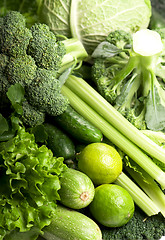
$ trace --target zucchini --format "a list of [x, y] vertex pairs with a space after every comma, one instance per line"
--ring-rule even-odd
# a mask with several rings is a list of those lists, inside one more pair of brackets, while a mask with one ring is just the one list
[[47, 143], [46, 144], [48, 148], [52, 150], [53, 154], [57, 157], [62, 157], [66, 160], [67, 159], [74, 158], [75, 154], [75, 146], [73, 142], [69, 137], [68, 135], [64, 133], [61, 129], [58, 128], [54, 125], [49, 123], [45, 123], [44, 126], [45, 130], [48, 135]]
[[54, 121], [64, 130], [74, 138], [79, 141], [88, 144], [88, 143], [97, 142], [101, 142], [103, 137], [101, 131], [83, 117], [78, 113], [69, 105], [65, 112], [60, 115], [53, 117]]
[[70, 168], [68, 168], [63, 174], [61, 178], [60, 179], [61, 187], [59, 191], [58, 192], [60, 196], [60, 202], [64, 205], [70, 208], [75, 209], [79, 209], [87, 207], [92, 201], [94, 197], [95, 190], [93, 182], [91, 180], [88, 176], [81, 172], [77, 170]]
[[75, 210], [72, 210], [68, 208], [59, 205], [58, 204], [51, 223], [50, 225], [43, 228], [43, 233], [44, 231], [43, 237], [47, 240], [102, 240], [102, 234], [100, 229], [98, 225], [91, 219], [85, 215]]

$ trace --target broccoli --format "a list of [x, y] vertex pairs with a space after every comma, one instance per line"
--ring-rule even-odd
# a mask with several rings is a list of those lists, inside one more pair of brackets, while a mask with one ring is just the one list
[[123, 66], [127, 63], [128, 59], [128, 52], [126, 47], [127, 45], [128, 49], [132, 42], [132, 38], [131, 34], [126, 32], [122, 30], [117, 30], [115, 31], [110, 33], [107, 37], [103, 45], [103, 48], [108, 52], [108, 56], [104, 51], [102, 52], [102, 50], [101, 49], [99, 53], [97, 49], [101, 47], [99, 46], [97, 47], [93, 53], [92, 56], [94, 58], [94, 62], [92, 68], [92, 79], [95, 83], [100, 94], [105, 97], [106, 100], [113, 104], [116, 98], [116, 96], [120, 94], [120, 91], [121, 87], [125, 84], [122, 82], [116, 82], [112, 81], [117, 72], [121, 70]]
[[51, 70], [41, 69], [39, 67], [36, 73], [36, 79], [35, 77], [33, 81], [28, 87], [27, 94], [27, 98], [28, 98], [31, 105], [36, 107], [38, 109], [43, 112], [47, 112], [49, 115], [56, 116], [62, 114], [66, 109], [69, 103], [68, 99], [61, 94], [60, 93], [61, 87], [60, 82], [59, 80], [55, 78], [55, 71]]
[[28, 48], [28, 54], [29, 54], [33, 57], [35, 61], [37, 66], [41, 68], [50, 69], [58, 71], [61, 65], [62, 59], [66, 53], [66, 50], [64, 45], [63, 42], [57, 42], [56, 36], [50, 31], [48, 26], [44, 24], [34, 24], [31, 28], [32, 35], [33, 37], [30, 41]]
[[27, 100], [23, 101], [22, 106], [23, 113], [22, 114], [21, 119], [23, 122], [25, 126], [35, 127], [36, 126], [42, 124], [45, 120], [45, 113], [40, 111], [36, 108], [29, 104]]
[[[121, 45], [119, 40], [118, 42], [119, 37], [115, 33], [114, 38], [117, 36], [117, 42], [111, 37], [106, 39], [112, 40], [113, 49], [110, 44], [109, 52], [113, 50], [113, 53], [108, 58], [106, 49], [105, 57], [103, 52], [105, 45], [103, 44], [99, 54], [93, 54], [94, 62], [92, 69], [92, 77], [94, 82], [95, 82], [99, 92], [126, 118], [139, 129], [164, 130], [165, 126], [165, 93], [164, 86], [165, 76], [164, 72], [165, 54], [165, 32], [163, 28], [156, 31], [147, 29], [146, 29], [135, 32], [132, 36], [132, 43], [127, 33], [125, 38], [122, 30], [120, 37], [124, 40]], [[125, 47], [129, 45], [131, 47]]]
[[106, 240], [121, 240], [125, 239], [130, 240], [146, 240], [144, 239], [153, 240], [158, 240], [163, 236], [165, 236], [165, 222], [163, 217], [159, 212], [159, 214], [148, 217], [146, 215], [141, 209], [136, 206], [135, 210], [134, 215], [130, 221], [124, 226], [119, 228], [104, 228], [102, 225], [101, 231], [102, 229], [103, 239]]
[[65, 79], [61, 78], [61, 75], [67, 71], [69, 67], [71, 68], [88, 56], [81, 42], [76, 39], [67, 39], [63, 36], [57, 38], [46, 24], [36, 23], [29, 28], [27, 27], [25, 17], [20, 12], [14, 11], [10, 11], [0, 19], [0, 74], [1, 78], [0, 85], [0, 101], [1, 109], [4, 104], [4, 99], [7, 100], [6, 93], [10, 85], [19, 84], [25, 89], [25, 100], [26, 102], [23, 106], [23, 116], [22, 118], [26, 124], [32, 125], [37, 124], [41, 124], [44, 120], [45, 114], [58, 115], [64, 112], [70, 102], [61, 94], [61, 87]]

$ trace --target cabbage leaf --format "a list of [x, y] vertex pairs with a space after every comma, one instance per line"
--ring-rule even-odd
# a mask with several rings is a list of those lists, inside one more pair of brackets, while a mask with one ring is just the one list
[[136, 0], [132, 1], [126, 0], [125, 1], [121, 0], [92, 0], [88, 1], [72, 0], [59, 0], [61, 1], [53, 0], [38, 0], [39, 8], [38, 13], [41, 21], [45, 22], [56, 34], [62, 34], [68, 37], [74, 37], [78, 38], [82, 42], [89, 53], [91, 53], [100, 42], [102, 42], [109, 33], [110, 32], [117, 29], [122, 29], [128, 32], [134, 32], [140, 29], [148, 27], [151, 15], [151, 4], [150, 0]]

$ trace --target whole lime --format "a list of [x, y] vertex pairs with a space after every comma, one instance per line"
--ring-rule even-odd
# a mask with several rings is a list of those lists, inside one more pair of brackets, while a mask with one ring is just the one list
[[98, 222], [107, 227], [120, 227], [126, 224], [132, 217], [135, 209], [134, 202], [130, 194], [122, 187], [115, 184], [105, 184], [98, 186], [95, 190], [95, 195], [93, 200], [89, 206], [90, 211], [93, 216]]
[[105, 143], [99, 143], [101, 142], [97, 143], [92, 143], [86, 146], [80, 153], [77, 157], [79, 170], [80, 170], [90, 177], [94, 184], [98, 184], [110, 183], [114, 182], [119, 175], [122, 171], [122, 160], [119, 154], [115, 148]]

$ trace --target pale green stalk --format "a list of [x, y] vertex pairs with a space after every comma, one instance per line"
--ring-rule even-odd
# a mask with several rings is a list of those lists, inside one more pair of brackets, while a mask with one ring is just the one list
[[139, 148], [132, 142], [127, 138], [120, 132], [104, 119], [104, 118], [88, 105], [74, 93], [67, 87], [64, 85], [62, 88], [62, 94], [64, 94], [69, 100], [72, 107], [80, 114], [90, 122], [100, 129], [104, 136], [106, 137], [119, 148], [138, 164], [162, 186], [162, 188], [165, 188], [165, 173]]
[[127, 166], [125, 168], [126, 170], [129, 174], [141, 188], [152, 200], [160, 210], [163, 216], [165, 217], [165, 196], [163, 192], [159, 187], [152, 177], [150, 176], [140, 168], [139, 171], [140, 172], [135, 171], [131, 168]]
[[159, 213], [160, 211], [160, 210], [154, 202], [138, 187], [126, 174], [122, 172], [114, 183], [124, 188], [129, 192], [133, 199], [136, 204], [149, 216], [155, 215]]
[[79, 78], [75, 76], [70, 76], [67, 80], [65, 84], [68, 88], [78, 96], [92, 108], [108, 122], [115, 128], [119, 131], [131, 141], [142, 149], [149, 155], [155, 158], [164, 163], [165, 163], [165, 150], [163, 149], [146, 136], [139, 130], [134, 126], [125, 118], [109, 103], [93, 88], [85, 81], [81, 78]]

